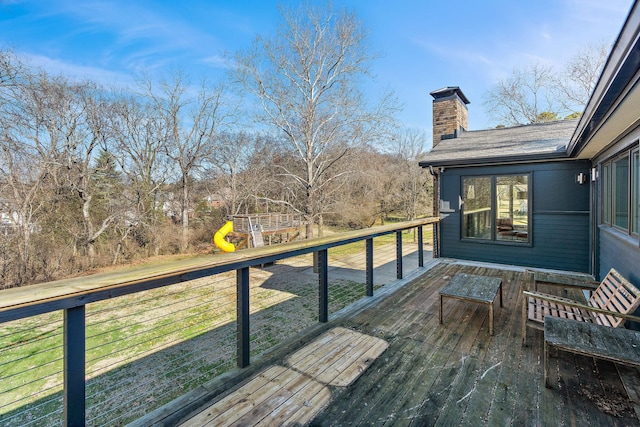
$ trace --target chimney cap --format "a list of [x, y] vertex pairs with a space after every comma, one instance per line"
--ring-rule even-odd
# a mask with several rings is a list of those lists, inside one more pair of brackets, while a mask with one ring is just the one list
[[461, 99], [464, 104], [469, 104], [470, 102], [462, 92], [459, 87], [455, 86], [448, 86], [431, 92], [430, 91], [430, 95], [434, 97], [434, 100], [439, 100], [443, 98], [448, 98], [452, 96], [457, 95]]

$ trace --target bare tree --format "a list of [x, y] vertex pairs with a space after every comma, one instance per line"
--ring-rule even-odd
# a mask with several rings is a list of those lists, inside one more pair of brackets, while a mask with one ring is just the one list
[[[20, 281], [33, 279], [33, 274], [26, 274], [32, 265], [32, 238], [35, 230], [39, 230], [38, 235], [43, 236], [52, 230], [45, 231], [40, 228], [51, 214], [75, 218], [74, 224], [80, 224], [79, 229], [55, 230], [60, 242], [68, 241], [67, 237], [71, 234], [86, 248], [89, 259], [93, 260], [95, 253], [93, 243], [107, 228], [112, 218], [100, 218], [101, 224], [97, 227], [94, 206], [91, 164], [102, 130], [99, 122], [101, 115], [95, 102], [96, 87], [86, 83], [70, 83], [62, 77], [52, 77], [43, 72], [30, 72], [23, 66], [17, 73], [5, 72], [3, 76], [10, 76], [4, 89], [1, 115], [3, 132], [0, 182], [4, 184], [3, 212], [10, 212], [10, 217], [14, 222], [14, 229], [19, 231]], [[38, 248], [42, 262], [50, 256]], [[4, 61], [4, 66], [10, 66], [11, 61]], [[65, 199], [64, 206], [59, 203]]]
[[428, 138], [425, 132], [417, 129], [404, 129], [393, 141], [392, 153], [395, 160], [395, 175], [398, 187], [398, 193], [399, 209], [408, 220], [416, 219], [420, 213], [427, 213], [430, 200], [428, 196], [429, 187], [432, 183], [430, 177], [423, 168], [418, 166], [418, 162], [427, 149], [427, 142]]
[[391, 202], [396, 194], [393, 175], [389, 169], [391, 162], [390, 156], [380, 153], [371, 146], [367, 146], [354, 149], [351, 164], [353, 172], [343, 176], [339, 185], [335, 186], [336, 194], [332, 201], [333, 212], [329, 212], [327, 216], [328, 223], [335, 225], [357, 229], [374, 226], [380, 220], [383, 224], [390, 209]]
[[52, 193], [46, 191], [47, 184], [56, 180], [61, 166], [60, 156], [65, 135], [57, 118], [57, 105], [54, 101], [59, 87], [42, 74], [32, 73], [14, 58], [4, 56], [2, 63], [3, 83], [0, 106], [0, 116], [2, 133], [0, 143], [0, 182], [2, 186], [2, 209], [12, 223], [17, 236], [16, 243], [18, 258], [15, 263], [16, 285], [31, 280], [33, 275], [29, 271], [32, 265], [32, 237], [38, 217], [44, 213], [48, 207], [46, 197]]
[[343, 226], [356, 227], [368, 227], [379, 221], [384, 224], [391, 214], [412, 220], [429, 212], [431, 203], [429, 195], [432, 190], [432, 182], [428, 173], [418, 166], [418, 161], [426, 150], [428, 137], [424, 131], [413, 129], [403, 129], [382, 146], [382, 150], [370, 146], [358, 150], [352, 161], [356, 170], [345, 179], [345, 184], [339, 189], [343, 197], [337, 198], [335, 214], [330, 217], [330, 221]]
[[257, 194], [262, 182], [267, 178], [263, 175], [256, 174], [258, 165], [253, 163], [256, 145], [258, 141], [258, 136], [245, 132], [221, 132], [217, 138], [215, 148], [212, 153], [212, 160], [210, 164], [210, 172], [216, 183], [216, 192], [225, 202], [229, 215], [238, 214], [249, 202]]
[[186, 252], [189, 242], [189, 228], [190, 188], [195, 174], [201, 170], [204, 161], [209, 158], [214, 147], [213, 143], [217, 132], [221, 131], [229, 116], [223, 109], [223, 86], [210, 87], [206, 81], [202, 82], [200, 87], [195, 89], [190, 86], [188, 81], [183, 73], [177, 71], [170, 78], [160, 81], [157, 92], [150, 78], [146, 78], [144, 82], [146, 95], [152, 100], [152, 105], [163, 120], [163, 125], [166, 131], [165, 140], [166, 154], [177, 165], [179, 173], [178, 179], [180, 190], [182, 234], [181, 250]]
[[590, 44], [582, 48], [571, 58], [555, 81], [555, 85], [559, 101], [565, 110], [570, 111], [581, 111], [588, 101], [595, 86], [606, 61], [609, 49], [603, 42], [599, 44]]
[[538, 63], [522, 68], [515, 68], [511, 75], [501, 80], [485, 94], [484, 106], [489, 115], [503, 125], [516, 125], [545, 122], [559, 120], [564, 117], [571, 118], [584, 108], [598, 79], [607, 57], [607, 47], [602, 44], [598, 45], [587, 45], [569, 60], [560, 73], [551, 67]]
[[368, 77], [370, 64], [375, 57], [367, 49], [365, 32], [354, 15], [345, 11], [336, 12], [329, 6], [325, 8], [313, 6], [309, 3], [296, 10], [281, 9], [282, 22], [276, 37], [268, 38], [257, 37], [251, 50], [235, 54], [234, 80], [257, 99], [256, 119], [282, 133], [285, 144], [282, 148], [289, 161], [278, 163], [276, 173], [291, 186], [289, 195], [299, 195], [278, 201], [305, 216], [308, 237], [313, 236], [313, 224], [315, 220], [321, 221], [323, 203], [320, 202], [323, 189], [345, 172], [336, 172], [336, 166], [352, 147], [372, 139], [386, 131], [395, 108], [392, 97], [386, 95], [376, 107], [370, 107], [359, 88], [363, 77]]
[[61, 127], [66, 132], [62, 155], [65, 166], [64, 170], [65, 184], [71, 194], [79, 198], [81, 205], [82, 228], [77, 235], [78, 239], [86, 249], [91, 266], [95, 266], [96, 242], [123, 213], [126, 209], [117, 193], [113, 192], [104, 197], [105, 190], [103, 186], [106, 182], [101, 182], [95, 178], [102, 176], [103, 171], [96, 169], [95, 164], [101, 149], [107, 149], [110, 139], [106, 112], [110, 109], [110, 102], [102, 95], [103, 89], [91, 83], [76, 83], [62, 82], [61, 93], [57, 97], [59, 109], [57, 113]]
[[510, 76], [498, 82], [488, 93], [485, 98], [484, 105], [486, 109], [495, 119], [504, 124], [513, 125], [536, 123], [540, 121], [541, 113], [554, 110], [553, 101], [549, 96], [553, 85], [553, 75], [551, 67], [538, 63], [524, 69], [514, 69]]
[[124, 195], [129, 199], [131, 209], [127, 216], [128, 226], [120, 227], [122, 238], [126, 238], [133, 227], [142, 246], [152, 246], [152, 253], [159, 254], [160, 248], [154, 230], [162, 218], [160, 191], [168, 179], [169, 169], [165, 134], [162, 117], [157, 115], [154, 106], [150, 103], [145, 103], [144, 99], [130, 94], [119, 95], [109, 116], [111, 133], [114, 139], [112, 154], [125, 175], [128, 188]]

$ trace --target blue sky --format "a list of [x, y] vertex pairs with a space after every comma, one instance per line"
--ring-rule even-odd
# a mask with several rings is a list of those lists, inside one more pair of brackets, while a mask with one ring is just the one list
[[[482, 102], [488, 90], [500, 79], [509, 75], [514, 67], [523, 67], [535, 62], [560, 67], [581, 47], [590, 42], [611, 44], [617, 36], [632, 4], [632, 0], [486, 0], [482, 1], [374, 0], [333, 0], [334, 6], [354, 10], [368, 32], [371, 49], [382, 54], [372, 68], [377, 77], [371, 91], [392, 89], [405, 106], [400, 118], [407, 127], [419, 128], [431, 133], [431, 99], [429, 92], [445, 86], [459, 86], [471, 102], [469, 106], [469, 126], [471, 130], [495, 126], [485, 112]], [[0, 0], [0, 48], [10, 48], [33, 64], [71, 77], [86, 78], [109, 85], [131, 83], [134, 76], [144, 70], [154, 73], [181, 68], [198, 78], [203, 75], [215, 80], [224, 72], [223, 53], [248, 47], [257, 34], [268, 35], [273, 34], [278, 22], [278, 4], [295, 5], [296, 1], [190, 0], [181, 1], [123, 0], [85, 1]]]

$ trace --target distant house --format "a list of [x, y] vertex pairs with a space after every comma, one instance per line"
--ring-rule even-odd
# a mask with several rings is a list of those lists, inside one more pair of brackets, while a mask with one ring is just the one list
[[207, 206], [213, 208], [220, 208], [225, 206], [226, 204], [225, 200], [223, 196], [219, 194], [211, 194], [205, 197]]
[[[0, 234], [7, 236], [15, 233], [23, 224], [17, 211], [11, 201], [4, 199], [0, 199]], [[36, 230], [35, 224], [30, 224], [29, 228], [32, 232]]]
[[640, 286], [640, 245], [639, 222], [640, 196], [640, 159], [639, 155], [640, 117], [640, 12], [635, 2], [609, 57], [595, 89], [580, 119], [491, 130], [467, 131], [467, 99], [458, 87], [447, 87], [433, 92], [434, 147], [419, 164], [436, 177], [441, 221], [439, 256], [552, 269], [588, 272], [601, 279], [612, 266]]

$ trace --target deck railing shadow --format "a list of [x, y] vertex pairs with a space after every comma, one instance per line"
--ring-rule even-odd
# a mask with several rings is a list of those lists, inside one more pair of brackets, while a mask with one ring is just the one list
[[[395, 283], [381, 289], [374, 298], [360, 300], [335, 317], [318, 332], [319, 325], [304, 333], [304, 340], [295, 340], [280, 352], [266, 357], [265, 364], [253, 373], [260, 374], [275, 365], [289, 367], [290, 357], [302, 350], [326, 329], [341, 328], [385, 340], [389, 346], [361, 375], [356, 382], [347, 387], [329, 386], [332, 401], [324, 408], [298, 403], [301, 410], [314, 410], [313, 425], [472, 425], [637, 425], [637, 418], [616, 366], [588, 358], [562, 354], [551, 359], [555, 382], [550, 390], [543, 385], [542, 332], [535, 330], [528, 346], [522, 346], [521, 312], [522, 288], [528, 284], [530, 275], [522, 268], [493, 265], [480, 265], [441, 259], [432, 262], [400, 288]], [[255, 414], [242, 421], [248, 424], [271, 421], [283, 411], [275, 405], [258, 406], [269, 393], [244, 394], [256, 376], [235, 378], [224, 385], [212, 384], [212, 389], [218, 386], [216, 397], [201, 400], [197, 408], [164, 414], [163, 425], [177, 425], [188, 420], [189, 425], [196, 425], [210, 414], [233, 413], [235, 406], [229, 406], [230, 397], [239, 394], [247, 398], [247, 405], [256, 405]], [[501, 277], [505, 287], [504, 306], [497, 309], [495, 335], [490, 335], [488, 328], [488, 307], [455, 299], [445, 299], [446, 314], [443, 325], [438, 322], [438, 292], [456, 273]], [[151, 425], [157, 418], [147, 417], [135, 426]], [[638, 384], [638, 371], [627, 376]], [[297, 408], [278, 401], [285, 408]]]
[[[48, 347], [54, 351], [56, 361], [44, 375], [52, 378], [47, 386], [50, 391], [30, 401], [23, 396], [17, 398], [22, 403], [0, 415], [2, 425], [121, 425], [145, 414], [177, 396], [168, 389], [190, 390], [230, 369], [247, 367], [253, 358], [283, 340], [319, 322], [327, 322], [329, 315], [360, 297], [374, 294], [373, 237], [396, 232], [398, 276], [402, 276], [402, 230], [419, 229], [418, 255], [421, 266], [424, 258], [422, 226], [438, 223], [432, 218], [350, 233], [344, 235], [245, 251], [217, 262], [210, 260], [182, 261], [175, 265], [129, 272], [112, 276], [102, 275], [0, 292], [0, 323], [4, 326], [2, 335], [9, 341], [16, 324], [43, 316], [42, 325], [55, 324], [55, 338]], [[146, 321], [162, 323], [169, 340], [158, 348], [145, 348], [140, 357], [132, 356], [133, 348], [119, 349], [116, 355], [125, 363], [112, 362], [92, 354], [102, 341], [117, 342], [124, 339], [118, 335], [136, 334], [151, 343], [162, 339], [148, 336], [142, 325], [93, 331], [93, 325], [126, 322], [125, 318], [142, 318]], [[260, 276], [252, 267], [296, 256], [317, 253], [317, 275], [305, 275], [310, 281], [288, 288], [274, 278], [257, 283], [250, 275]], [[365, 284], [351, 284], [334, 278], [334, 272], [329, 273], [327, 249], [360, 240], [366, 241]], [[195, 327], [208, 321], [195, 308], [211, 309], [216, 304], [228, 304], [227, 314], [213, 323], [213, 327], [201, 331]], [[153, 316], [151, 307], [168, 310], [176, 306], [183, 318], [173, 331], [170, 318], [145, 319]], [[0, 369], [0, 384], [13, 375], [8, 353], [4, 351]], [[171, 291], [173, 286], [201, 289], [202, 294], [180, 302], [178, 294], [187, 290]], [[101, 305], [124, 298], [122, 305], [128, 310], [126, 315], [106, 309]], [[8, 402], [12, 391], [0, 386], [0, 401]], [[182, 364], [184, 360], [199, 361], [188, 373]], [[166, 390], [163, 396], [146, 393], [147, 389]], [[30, 365], [42, 369], [39, 362], [24, 356]], [[259, 292], [272, 292], [263, 299], [256, 298]], [[346, 296], [330, 289], [349, 290]], [[178, 340], [188, 330], [191, 335], [186, 339]], [[233, 295], [231, 299], [222, 299], [221, 294]], [[259, 299], [264, 306], [253, 306]], [[213, 277], [217, 279], [211, 283], [205, 283]]]

